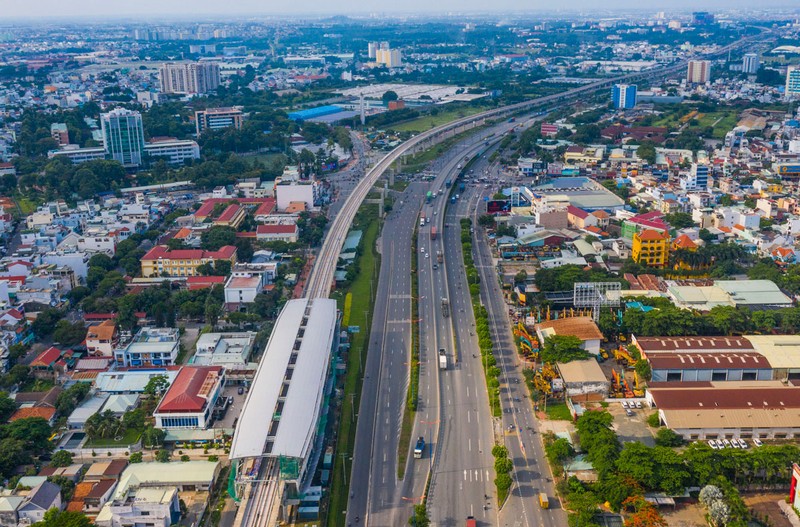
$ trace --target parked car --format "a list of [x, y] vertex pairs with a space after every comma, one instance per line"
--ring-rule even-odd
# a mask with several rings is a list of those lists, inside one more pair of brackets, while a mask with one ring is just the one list
[[722, 440], [724, 447], [728, 448], [731, 447], [731, 444], [729, 440], [725, 438]]
[[244, 393], [244, 387], [242, 387], [240, 386], [237, 391], [238, 394], [241, 395]]
[[759, 447], [763, 445], [762, 441], [758, 438], [753, 438], [753, 442], [756, 447]]
[[708, 444], [712, 449], [717, 450], [719, 447], [717, 445], [716, 441], [712, 439], [709, 439], [707, 442]]
[[635, 415], [630, 409], [626, 409], [626, 415], [629, 417], [633, 417]]
[[635, 404], [636, 408], [638, 409], [642, 409], [643, 407], [641, 402], [639, 401], [638, 400]]
[[744, 439], [740, 438], [737, 441], [739, 445], [740, 448], [744, 449], [748, 448], [748, 444]]
[[628, 409], [628, 405], [627, 401], [623, 400], [621, 404], [624, 409]]

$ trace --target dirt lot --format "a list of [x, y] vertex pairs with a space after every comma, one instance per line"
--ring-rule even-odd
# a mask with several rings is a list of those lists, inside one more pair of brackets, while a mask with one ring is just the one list
[[791, 523], [783, 514], [777, 502], [786, 498], [786, 494], [782, 493], [777, 493], [761, 494], [755, 493], [751, 495], [743, 495], [742, 497], [747, 506], [755, 511], [755, 517], [760, 518], [769, 517], [770, 522], [773, 527], [792, 527]]

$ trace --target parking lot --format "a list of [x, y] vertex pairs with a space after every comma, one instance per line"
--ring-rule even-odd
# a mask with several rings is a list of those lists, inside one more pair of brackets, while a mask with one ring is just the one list
[[223, 419], [214, 422], [213, 428], [225, 428], [227, 429], [234, 428], [234, 422], [239, 415], [243, 407], [245, 398], [247, 394], [246, 389], [242, 395], [238, 394], [239, 385], [228, 385], [223, 388], [222, 397], [233, 397], [233, 402], [229, 407]]
[[613, 426], [618, 436], [621, 443], [636, 441], [641, 442], [648, 446], [654, 446], [655, 442], [652, 429], [648, 426], [646, 421], [648, 416], [656, 410], [650, 408], [643, 402], [641, 409], [635, 408], [631, 410], [632, 416], [628, 416], [621, 404], [622, 400], [611, 402], [608, 407], [608, 411], [614, 416], [614, 421]]

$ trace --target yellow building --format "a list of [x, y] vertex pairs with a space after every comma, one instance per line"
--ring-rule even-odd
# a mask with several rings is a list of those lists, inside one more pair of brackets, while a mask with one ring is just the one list
[[632, 258], [637, 263], [652, 267], [664, 267], [668, 264], [670, 238], [668, 234], [654, 230], [646, 229], [641, 232], [633, 234]]
[[142, 276], [146, 278], [164, 276], [176, 277], [195, 276], [199, 275], [197, 268], [201, 265], [208, 263], [215, 263], [219, 261], [229, 261], [233, 267], [237, 260], [236, 256], [237, 250], [235, 246], [223, 246], [217, 251], [208, 251], [197, 249], [188, 249], [170, 250], [166, 245], [159, 245], [154, 247], [143, 256], [141, 260]]

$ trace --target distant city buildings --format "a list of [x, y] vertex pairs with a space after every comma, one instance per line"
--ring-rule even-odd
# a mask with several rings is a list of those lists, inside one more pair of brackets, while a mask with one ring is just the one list
[[370, 59], [374, 59], [377, 66], [384, 66], [388, 68], [402, 67], [402, 55], [399, 49], [391, 49], [388, 42], [370, 42], [368, 45], [368, 55]]
[[711, 63], [707, 60], [691, 60], [688, 62], [687, 79], [687, 83], [702, 84], [709, 82], [710, 80]]
[[787, 71], [785, 90], [785, 95], [787, 99], [792, 99], [800, 97], [800, 66], [788, 66]]
[[161, 92], [171, 94], [202, 94], [217, 88], [220, 83], [220, 70], [218, 64], [205, 62], [193, 62], [189, 63], [163, 63], [159, 69], [159, 76]]
[[704, 11], [693, 12], [693, 19], [692, 24], [695, 26], [702, 26], [713, 25], [715, 22], [715, 18], [714, 14]]
[[743, 56], [742, 69], [743, 73], [750, 74], [756, 74], [760, 66], [760, 60], [758, 54], [754, 53], [748, 53]]
[[231, 128], [240, 129], [243, 121], [243, 114], [241, 108], [208, 108], [210, 109], [195, 111], [196, 131], [198, 136], [206, 130], [217, 130], [227, 128]]
[[615, 108], [620, 109], [631, 109], [635, 107], [637, 100], [637, 85], [617, 84], [612, 87], [612, 101]]
[[144, 150], [144, 134], [141, 113], [121, 108], [117, 108], [101, 116], [101, 127], [105, 150], [105, 154], [112, 159], [116, 160], [127, 167], [136, 167], [142, 165]]

